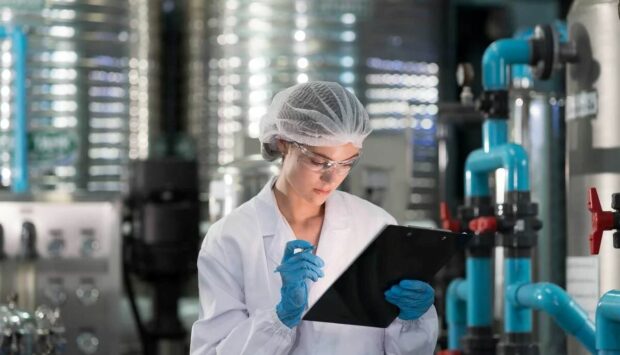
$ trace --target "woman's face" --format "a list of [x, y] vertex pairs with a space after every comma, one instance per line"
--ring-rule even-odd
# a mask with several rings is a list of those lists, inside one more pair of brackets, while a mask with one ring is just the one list
[[[278, 146], [284, 157], [281, 174], [288, 184], [298, 195], [311, 204], [318, 206], [322, 205], [333, 191], [336, 190], [349, 173], [352, 161], [359, 155], [360, 149], [349, 143], [344, 145], [320, 147], [299, 145], [294, 143], [279, 141]], [[327, 169], [325, 163], [330, 161], [344, 162], [344, 164], [338, 164]]]

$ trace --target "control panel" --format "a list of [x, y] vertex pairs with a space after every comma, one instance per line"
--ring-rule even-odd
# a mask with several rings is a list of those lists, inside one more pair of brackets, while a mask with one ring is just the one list
[[47, 305], [60, 310], [65, 328], [66, 354], [120, 354], [119, 346], [121, 337], [119, 323], [120, 317], [122, 284], [121, 267], [120, 203], [115, 201], [73, 201], [69, 202], [31, 201], [0, 201], [0, 223], [2, 234], [0, 257], [0, 296], [3, 300], [16, 292], [19, 297], [19, 307], [32, 312], [38, 305]]

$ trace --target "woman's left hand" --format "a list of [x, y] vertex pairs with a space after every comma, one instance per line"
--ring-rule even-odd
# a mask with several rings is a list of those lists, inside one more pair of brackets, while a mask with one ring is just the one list
[[406, 320], [414, 320], [419, 318], [434, 304], [434, 290], [430, 285], [424, 282], [415, 280], [402, 280], [399, 284], [392, 286], [389, 290], [384, 293], [387, 301], [399, 307], [400, 311], [399, 318]]

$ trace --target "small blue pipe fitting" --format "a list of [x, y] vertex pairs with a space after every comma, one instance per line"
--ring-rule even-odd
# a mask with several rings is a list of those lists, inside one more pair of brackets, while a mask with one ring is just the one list
[[535, 284], [512, 284], [507, 287], [506, 292], [506, 299], [512, 305], [519, 307], [525, 307], [542, 311], [550, 315], [559, 326], [569, 334], [573, 336], [585, 346], [592, 354], [596, 354], [595, 341], [595, 327], [591, 320], [589, 320], [586, 312], [569, 296], [565, 290], [555, 284], [547, 283], [537, 283]]
[[520, 39], [503, 39], [494, 42], [485, 50], [482, 61], [482, 82], [484, 90], [506, 90], [509, 86], [509, 65], [514, 64], [525, 64], [529, 63], [531, 55], [531, 47], [529, 41]]
[[504, 168], [506, 171], [506, 191], [529, 191], [529, 164], [527, 154], [524, 148], [518, 144], [508, 143], [494, 148], [487, 152], [482, 149], [476, 150], [469, 155], [466, 161], [465, 167], [466, 171], [465, 176], [465, 192], [466, 196], [489, 196], [488, 173], [499, 168]]
[[[532, 330], [532, 313], [530, 309], [517, 305], [507, 298], [508, 292], [505, 293], [506, 303], [504, 309], [504, 331], [510, 333], [530, 333]], [[511, 285], [529, 284], [531, 281], [531, 258], [507, 258], [504, 262], [504, 273], [506, 289]]]
[[598, 304], [596, 312], [596, 348], [599, 352], [598, 355], [607, 354], [620, 354], [620, 290], [612, 290], [603, 295]]
[[448, 327], [448, 350], [456, 350], [460, 349], [460, 340], [465, 335], [466, 331], [467, 308], [466, 304], [467, 296], [467, 283], [463, 278], [459, 278], [452, 281], [449, 285], [446, 298], [446, 316]]

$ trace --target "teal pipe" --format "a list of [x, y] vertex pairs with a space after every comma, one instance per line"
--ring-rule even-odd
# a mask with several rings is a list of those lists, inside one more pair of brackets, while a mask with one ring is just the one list
[[491, 261], [489, 257], [468, 257], [466, 261], [466, 271], [468, 284], [472, 286], [467, 288], [467, 323], [468, 327], [490, 327], [492, 324], [492, 282]]
[[526, 64], [530, 62], [531, 52], [531, 47], [529, 41], [521, 39], [502, 39], [492, 43], [485, 51], [482, 60], [482, 82], [484, 90], [506, 90], [509, 86], [509, 65], [514, 64]]
[[463, 278], [458, 278], [450, 282], [447, 292], [446, 299], [446, 317], [448, 329], [448, 350], [460, 350], [460, 341], [466, 332], [466, 317], [467, 309], [466, 305], [467, 297], [467, 283]]
[[15, 111], [16, 119], [14, 129], [14, 161], [11, 187], [13, 192], [18, 193], [24, 193], [29, 190], [28, 167], [27, 122], [26, 74], [27, 48], [27, 39], [25, 33], [18, 28], [13, 28], [11, 32], [13, 55], [15, 62], [16, 79], [14, 84], [15, 100]]
[[580, 342], [593, 354], [596, 354], [595, 337], [595, 327], [591, 320], [589, 320], [586, 312], [569, 296], [565, 290], [555, 284], [547, 283], [538, 283], [534, 284], [512, 284], [507, 287], [506, 298], [509, 303], [517, 307], [525, 307], [542, 311], [550, 315], [559, 326], [569, 334], [574, 336]]
[[531, 281], [531, 258], [506, 258], [504, 262], [505, 294], [506, 301], [504, 309], [504, 330], [508, 333], [530, 333], [532, 330], [532, 310], [511, 302], [508, 298], [510, 287], [514, 285], [529, 284]]
[[506, 191], [529, 191], [529, 164], [527, 154], [524, 148], [517, 144], [509, 143], [494, 148], [487, 152], [482, 149], [476, 150], [469, 155], [466, 161], [465, 167], [466, 171], [465, 176], [465, 192], [466, 196], [489, 196], [488, 173], [502, 167], [506, 170]]
[[612, 290], [603, 295], [598, 304], [596, 312], [596, 348], [599, 352], [599, 355], [604, 354], [620, 354], [620, 290]]
[[24, 193], [29, 190], [28, 167], [27, 124], [26, 70], [27, 52], [27, 38], [24, 32], [18, 28], [8, 28], [4, 26], [0, 26], [0, 39], [10, 38], [12, 42], [12, 55], [14, 59], [14, 67], [16, 75], [13, 88], [14, 93], [15, 121], [13, 128], [14, 151], [13, 158], [13, 163], [11, 175], [11, 188], [13, 193]]
[[498, 147], [508, 142], [508, 130], [507, 121], [502, 119], [487, 119], [483, 124], [483, 148], [485, 152], [490, 152], [494, 148]]

